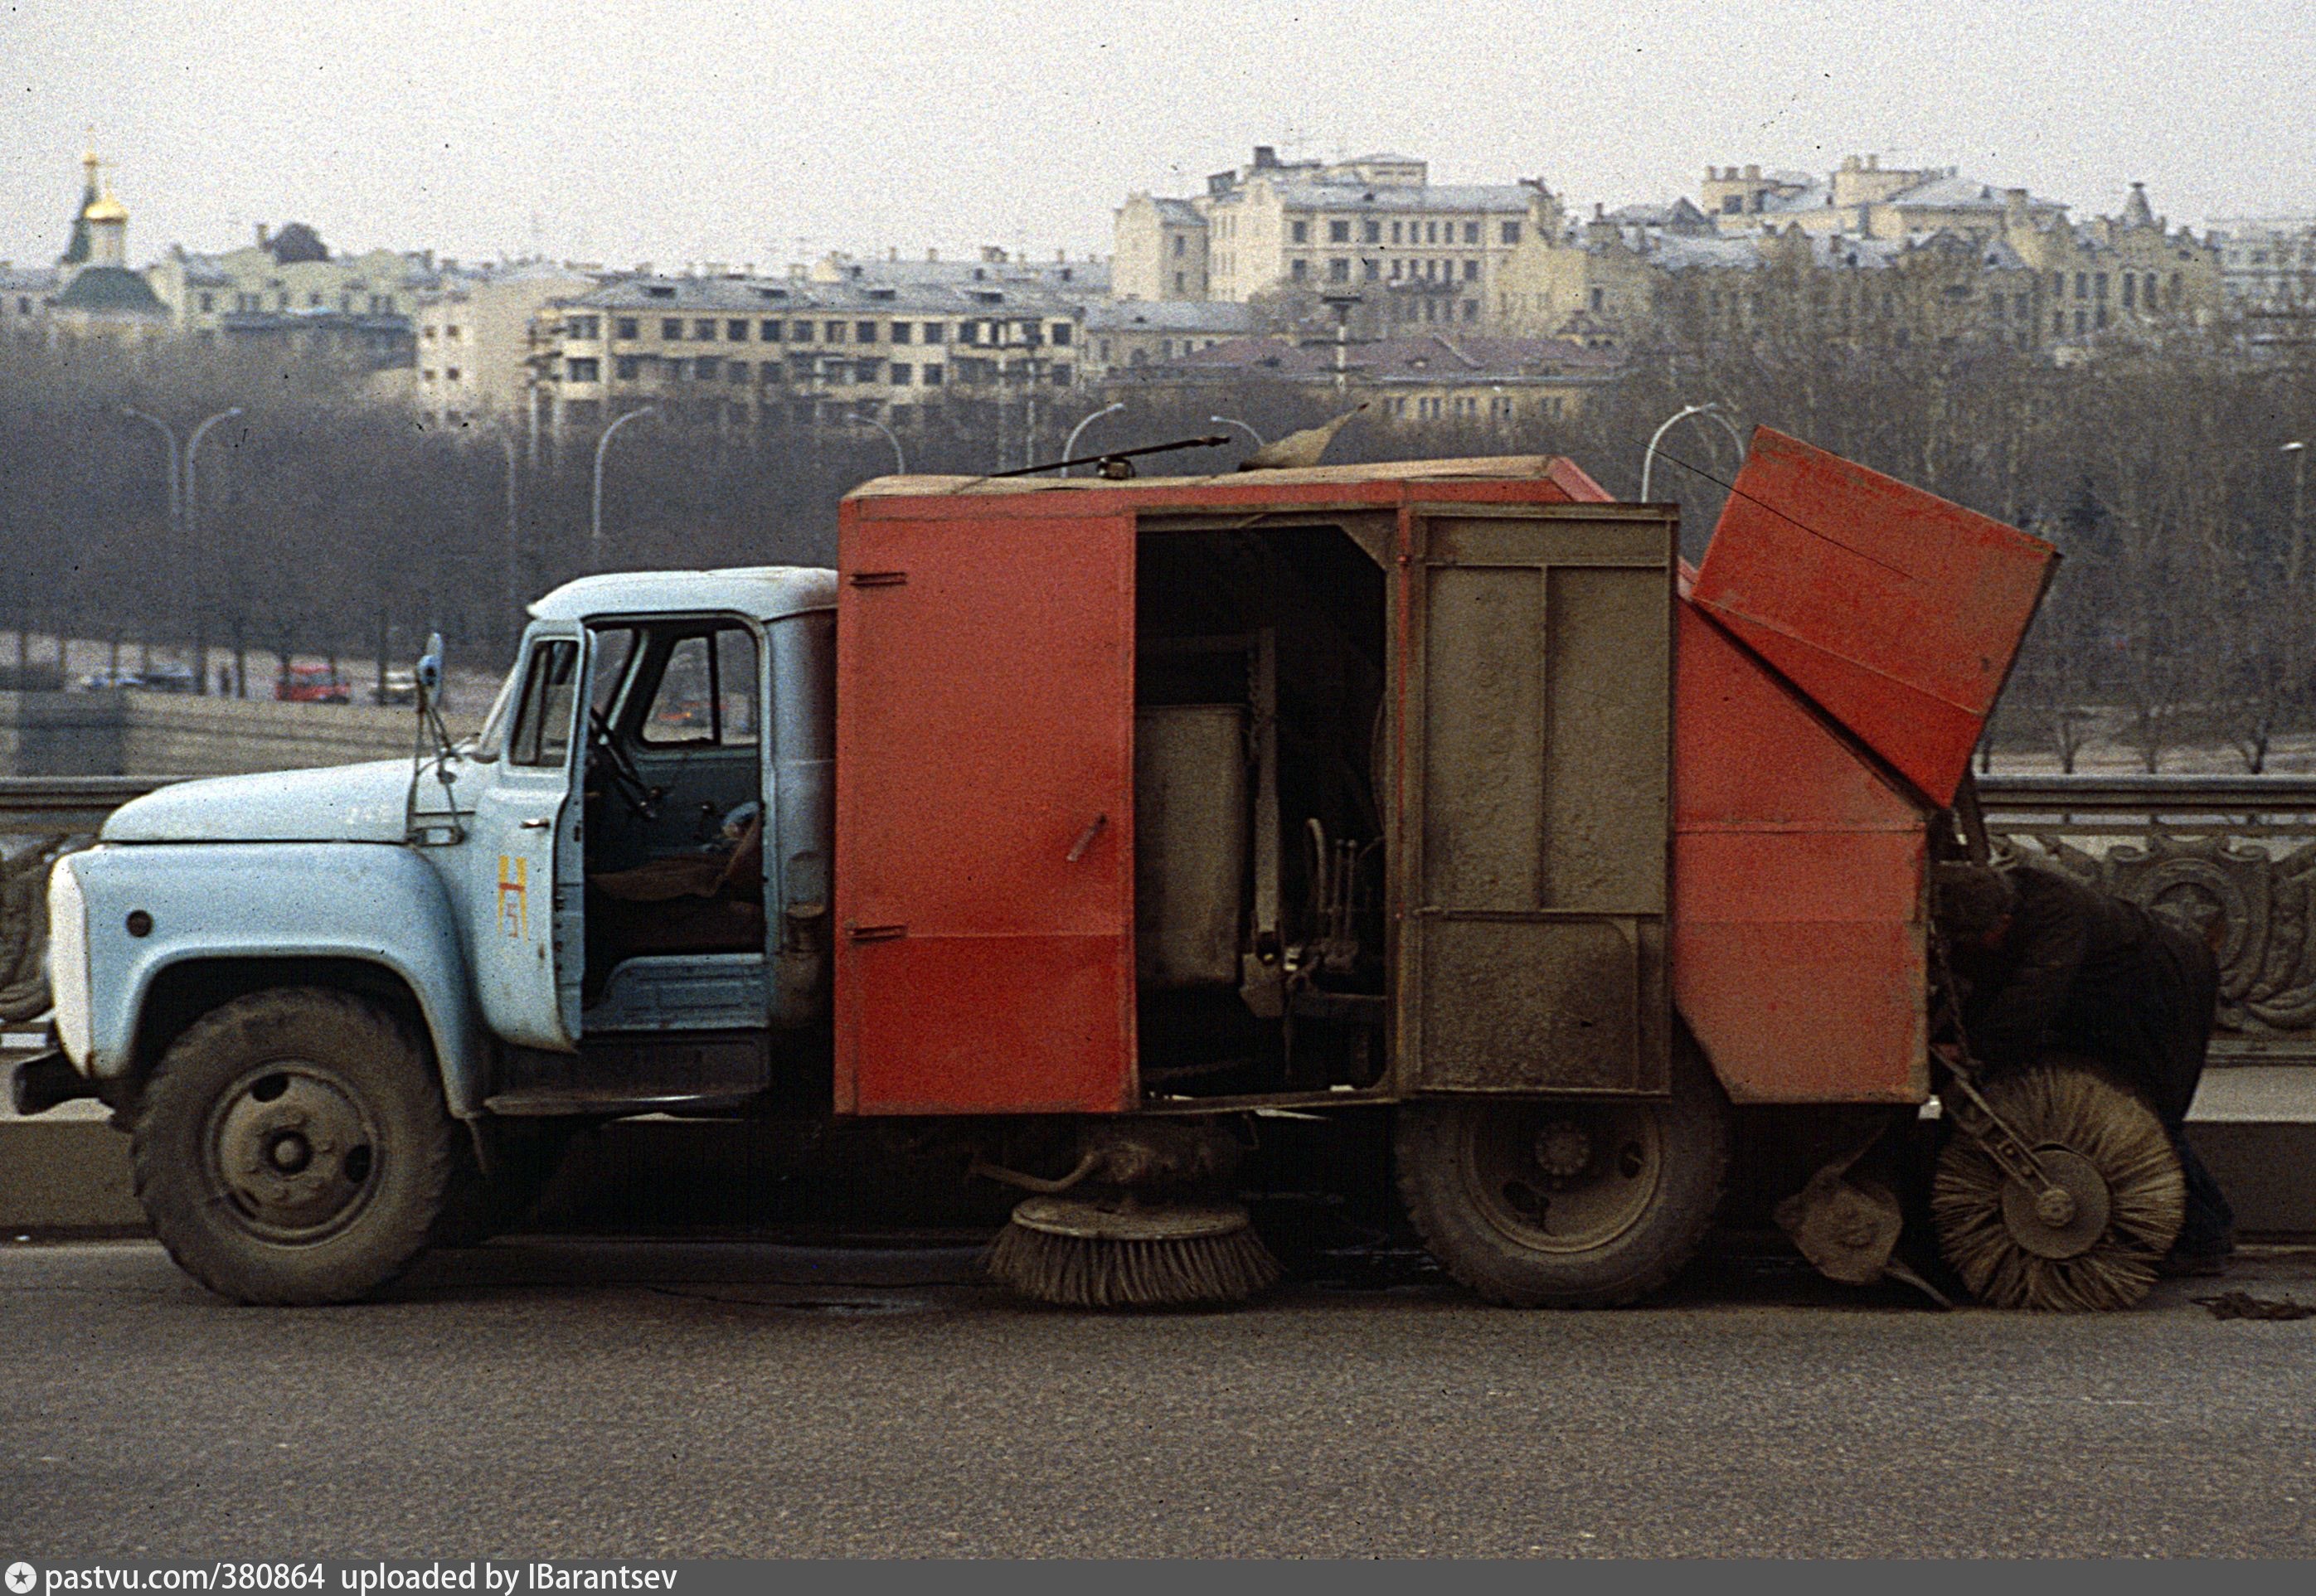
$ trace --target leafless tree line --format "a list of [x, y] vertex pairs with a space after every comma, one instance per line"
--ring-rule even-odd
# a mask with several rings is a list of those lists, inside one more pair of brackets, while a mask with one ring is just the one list
[[[592, 434], [556, 444], [475, 429], [435, 432], [392, 405], [349, 402], [346, 372], [159, 345], [137, 353], [9, 346], [0, 366], [0, 630], [158, 641], [256, 654], [408, 652], [433, 628], [475, 664], [505, 657], [530, 596], [584, 570], [831, 560], [838, 499], [858, 482], [892, 468], [892, 446], [872, 429], [769, 421], [749, 429], [671, 411], [621, 433], [606, 472], [601, 545], [590, 540]], [[1773, 325], [1738, 343], [1678, 334], [1641, 350], [1566, 417], [1387, 422], [1370, 413], [1340, 437], [1331, 459], [1351, 460], [1510, 452], [1565, 453], [1620, 497], [1638, 494], [1642, 447], [1658, 424], [1684, 406], [1712, 401], [1743, 429], [1764, 423], [2053, 539], [2067, 557], [1997, 721], [1996, 748], [2075, 764], [2093, 741], [2123, 746], [2151, 771], [2217, 748], [2258, 771], [2316, 727], [2316, 631], [2295, 441], [2316, 431], [2316, 343], [2251, 353], [2222, 339], [2111, 351], [2073, 366], [1989, 344], [1870, 348]], [[1120, 389], [1129, 407], [1090, 430], [1080, 450], [1231, 432], [1234, 442], [1149, 459], [1150, 474], [1227, 469], [1249, 445], [1210, 417], [1225, 414], [1273, 438], [1346, 406], [1332, 388], [1258, 382], [1178, 390]], [[1739, 460], [1719, 427], [1689, 424], [1667, 434], [1651, 494], [1681, 504], [1688, 552], [1698, 553]], [[967, 400], [904, 433], [913, 471], [988, 471], [996, 427], [1023, 448], [1019, 399], [1008, 417]], [[204, 441], [185, 516], [170, 517], [165, 448], [158, 430], [122, 415], [129, 405], [176, 426], [239, 406]], [[1037, 458], [1056, 459], [1070, 425], [1113, 396], [1056, 393], [1040, 400]]]

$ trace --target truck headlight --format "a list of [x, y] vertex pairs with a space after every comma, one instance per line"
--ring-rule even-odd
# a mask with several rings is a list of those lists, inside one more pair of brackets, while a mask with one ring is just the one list
[[48, 892], [49, 932], [46, 963], [58, 1035], [63, 1049], [76, 1067], [86, 1070], [93, 1039], [88, 935], [85, 896], [75, 869], [75, 856], [67, 855], [52, 866]]

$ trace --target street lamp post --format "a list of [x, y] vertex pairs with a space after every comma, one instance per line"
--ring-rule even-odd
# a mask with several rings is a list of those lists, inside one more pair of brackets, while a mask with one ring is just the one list
[[[513, 432], [503, 427], [498, 432], [505, 460], [504, 500], [506, 522], [503, 568], [505, 613], [519, 630], [521, 620], [519, 552], [518, 451]], [[383, 657], [379, 665], [382, 689], [384, 665]]]
[[851, 415], [851, 419], [860, 424], [873, 428], [882, 433], [891, 445], [895, 456], [896, 475], [907, 476], [905, 457], [901, 441], [888, 426], [863, 412], [855, 409]]
[[593, 459], [590, 544], [591, 563], [600, 566], [602, 543], [601, 515], [605, 453], [614, 435], [629, 422], [657, 413], [659, 406], [648, 405], [623, 414], [608, 426], [599, 439]]
[[175, 432], [165, 420], [132, 406], [123, 405], [116, 407], [122, 415], [147, 423], [160, 432], [165, 439], [167, 450], [167, 497], [166, 518], [172, 532], [183, 531], [184, 508], [180, 473], [180, 451]]
[[1661, 438], [1676, 424], [1692, 415], [1706, 415], [1717, 421], [1729, 433], [1736, 446], [1740, 462], [1744, 457], [1744, 445], [1735, 426], [1721, 410], [1717, 401], [1687, 406], [1665, 420], [1653, 432], [1644, 450], [1639, 498], [1642, 503], [1650, 502], [1649, 489], [1651, 485], [1653, 461]]
[[[197, 537], [200, 508], [196, 473], [199, 448], [209, 431], [219, 423], [243, 415], [242, 407], [233, 406], [207, 417], [192, 429], [184, 450], [180, 518], [189, 554]], [[207, 692], [208, 650], [205, 633], [197, 640], [195, 671], [201, 692]], [[236, 694], [245, 698], [245, 661], [237, 653], [235, 681]]]
[[1235, 418], [1216, 415], [1209, 417], [1210, 422], [1219, 424], [1234, 426], [1244, 431], [1252, 438], [1259, 448], [1267, 446], [1267, 440], [1255, 429], [1244, 421]]
[[1076, 424], [1068, 436], [1062, 452], [1063, 460], [1067, 461], [1074, 459], [1078, 441], [1082, 432], [1096, 421], [1122, 410], [1126, 407], [1124, 401], [1118, 401], [1090, 414]]
[[2287, 591], [2296, 591], [2305, 552], [2304, 496], [2306, 443], [2303, 441], [2294, 441], [2283, 445], [2280, 451], [2292, 456], [2294, 468], [2292, 530], [2285, 576]]

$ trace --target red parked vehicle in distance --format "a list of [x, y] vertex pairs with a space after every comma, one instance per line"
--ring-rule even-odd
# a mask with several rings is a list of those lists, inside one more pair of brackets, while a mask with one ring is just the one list
[[334, 668], [326, 664], [293, 664], [277, 677], [274, 689], [275, 700], [284, 701], [347, 704], [352, 702], [352, 689], [349, 681]]

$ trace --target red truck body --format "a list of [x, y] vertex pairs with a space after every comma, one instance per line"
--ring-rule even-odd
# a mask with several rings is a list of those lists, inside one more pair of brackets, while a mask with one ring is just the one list
[[[1528, 457], [1112, 482], [902, 478], [869, 485], [843, 504], [840, 532], [835, 943], [835, 1109], [857, 1114], [1113, 1113], [1151, 1106], [1137, 1075], [1135, 762], [1137, 539], [1185, 518], [1207, 525], [1321, 515], [1356, 524], [1387, 591], [1393, 1064], [1376, 1092], [1389, 1099], [1467, 1083], [1426, 1059], [1457, 1044], [1449, 1015], [1420, 1003], [1434, 878], [1412, 874], [1424, 847], [1424, 709], [1427, 620], [1449, 570], [1505, 573], [1528, 557], [1486, 553], [1486, 531], [1592, 505], [1627, 549], [1646, 526], [1568, 460]], [[1699, 570], [1678, 574], [1664, 549], [1661, 631], [1641, 605], [1627, 656], [1609, 639], [1550, 633], [1583, 671], [1670, 669], [1669, 807], [1637, 779], [1629, 811], [1598, 798], [1572, 825], [1665, 833], [1670, 927], [1610, 905], [1602, 936], [1647, 1028], [1652, 993], [1664, 988], [1734, 1101], [1909, 1103], [1927, 1095], [1925, 895], [1928, 826], [1953, 794], [2047, 580], [2053, 553], [2035, 539], [1763, 429]], [[1505, 950], [1505, 986], [1564, 978], [1563, 964], [1525, 967], [1519, 923], [1572, 918], [1546, 905], [1532, 914], [1482, 913], [1461, 947]], [[1661, 1092], [1662, 1082], [1608, 1075], [1574, 1080], [1578, 1090]], [[1590, 567], [1638, 570], [1632, 555], [1577, 555], [1544, 574]], [[1581, 699], [1566, 700], [1537, 747], [1582, 725]], [[1505, 725], [1504, 757], [1541, 758], [1519, 726]], [[1507, 579], [1486, 603], [1529, 590]]]

